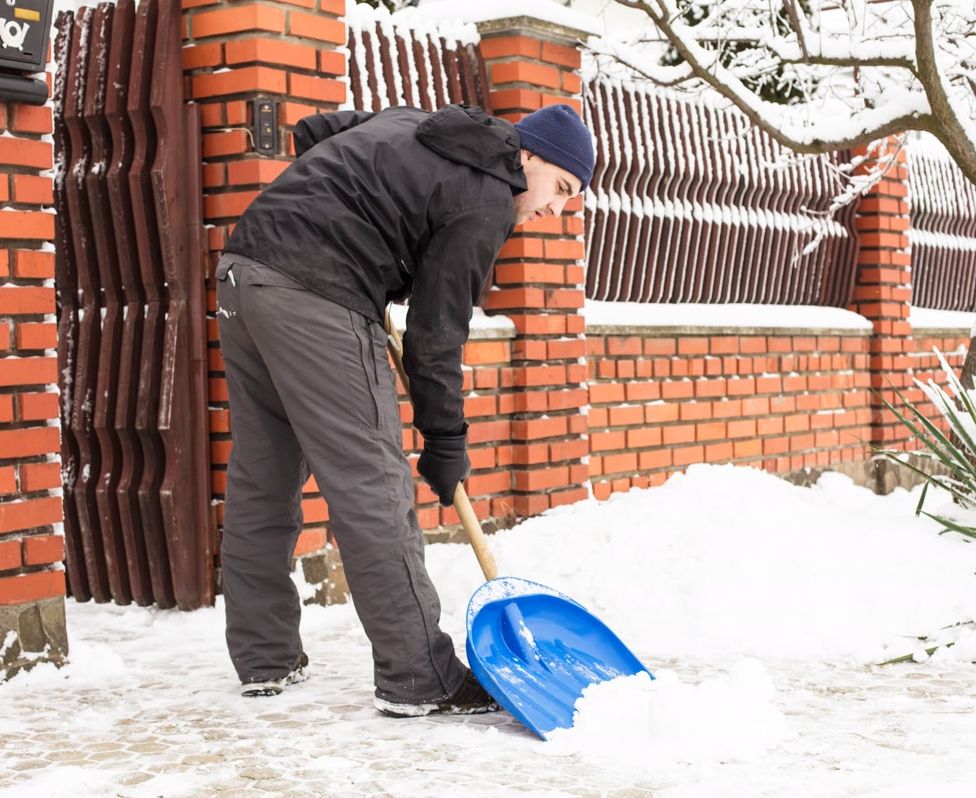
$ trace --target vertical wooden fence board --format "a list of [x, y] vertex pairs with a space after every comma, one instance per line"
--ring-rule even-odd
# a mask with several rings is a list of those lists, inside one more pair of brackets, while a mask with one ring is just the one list
[[79, 326], [72, 384], [71, 424], [78, 445], [79, 459], [73, 485], [79, 532], [83, 545], [91, 595], [97, 602], [109, 601], [111, 596], [93, 477], [100, 472], [100, 451], [93, 427], [93, 418], [101, 328], [99, 295], [100, 287], [91, 226], [91, 216], [85, 181], [91, 158], [91, 141], [83, 116], [90, 56], [90, 37], [92, 32], [93, 10], [83, 6], [77, 13], [69, 66], [64, 119], [69, 135], [71, 155], [66, 176], [66, 189], [79, 294]]
[[54, 203], [57, 214], [55, 249], [55, 283], [58, 319], [58, 353], [61, 435], [61, 461], [67, 586], [69, 593], [79, 601], [88, 601], [91, 597], [83, 542], [79, 525], [75, 494], [76, 476], [80, 460], [79, 446], [72, 423], [74, 364], [76, 359], [79, 327], [78, 316], [78, 284], [74, 258], [71, 217], [66, 193], [67, 173], [72, 157], [65, 116], [70, 73], [69, 67], [74, 33], [74, 14], [61, 11], [57, 17], [54, 56], [56, 69], [52, 102], [54, 122], [53, 132], [55, 157]]
[[[176, 0], [162, 0], [159, 10], [150, 105], [157, 135], [156, 156], [151, 169], [154, 205], [157, 218], [161, 258], [168, 286], [158, 424], [164, 444], [164, 470], [160, 493], [176, 603], [182, 609], [191, 609], [212, 603], [214, 593], [211, 540], [208, 518], [209, 490], [206, 377], [204, 270], [202, 264], [201, 230], [200, 138], [188, 129], [182, 96], [180, 3]], [[192, 114], [195, 129], [199, 128], [198, 119]]]
[[105, 107], [112, 144], [112, 156], [107, 175], [107, 183], [122, 295], [122, 321], [114, 426], [119, 442], [120, 468], [115, 488], [132, 598], [139, 605], [152, 605], [154, 598], [138, 497], [138, 487], [142, 472], [142, 451], [135, 425], [142, 336], [144, 295], [139, 270], [139, 259], [128, 178], [133, 159], [134, 141], [127, 111], [135, 21], [135, 6], [133, 0], [119, 0], [114, 15]]
[[130, 194], [139, 263], [139, 272], [145, 296], [135, 426], [142, 450], [143, 466], [137, 492], [155, 604], [162, 607], [175, 606], [170, 562], [159, 492], [165, 465], [163, 444], [158, 428], [158, 414], [165, 314], [168, 293], [159, 252], [159, 242], [150, 172], [157, 148], [156, 135], [150, 112], [150, 88], [154, 68], [153, 59], [158, 13], [158, 0], [141, 0], [137, 7], [127, 113], [134, 137], [133, 160], [129, 175]]
[[100, 458], [98, 468], [92, 475], [106, 567], [111, 594], [116, 603], [125, 604], [132, 602], [116, 494], [120, 468], [119, 440], [114, 428], [122, 324], [121, 289], [107, 184], [108, 163], [111, 157], [111, 139], [105, 115], [105, 101], [114, 5], [103, 3], [96, 7], [93, 17], [91, 45], [98, 57], [90, 58], [84, 110], [84, 117], [91, 143], [91, 160], [84, 180], [91, 216], [95, 261], [88, 264], [97, 271], [99, 288], [98, 300], [101, 326], [97, 353], [92, 425], [98, 444]]

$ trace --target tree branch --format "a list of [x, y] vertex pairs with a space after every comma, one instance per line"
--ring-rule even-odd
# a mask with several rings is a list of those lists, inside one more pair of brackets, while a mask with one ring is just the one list
[[804, 60], [810, 57], [805, 38], [803, 28], [801, 24], [796, 6], [796, 0], [783, 0], [784, 7], [791, 26], [797, 38]]
[[[922, 103], [913, 109], [908, 101], [908, 110], [894, 117], [887, 117], [877, 110], [869, 108], [853, 114], [850, 121], [862, 122], [861, 132], [845, 136], [814, 136], [807, 140], [799, 138], [795, 132], [788, 131], [785, 125], [778, 125], [765, 114], [767, 104], [745, 86], [736, 74], [720, 64], [717, 52], [703, 49], [696, 41], [695, 31], [682, 23], [674, 14], [675, 7], [667, 0], [654, 0], [653, 5], [642, 0], [616, 0], [621, 4], [644, 11], [658, 27], [688, 66], [694, 77], [706, 83], [737, 107], [754, 125], [788, 148], [801, 153], [824, 153], [866, 145], [876, 140], [912, 129], [934, 131], [934, 119]], [[862, 62], [843, 66], [865, 66]], [[618, 59], [623, 63], [632, 66], [625, 59]], [[784, 109], [778, 106], [777, 111], [781, 113]]]
[[932, 34], [931, 0], [912, 0], [914, 11], [916, 47], [919, 79], [925, 90], [936, 124], [931, 131], [941, 142], [969, 180], [976, 184], [976, 144], [963, 126], [958, 112], [942, 80]]

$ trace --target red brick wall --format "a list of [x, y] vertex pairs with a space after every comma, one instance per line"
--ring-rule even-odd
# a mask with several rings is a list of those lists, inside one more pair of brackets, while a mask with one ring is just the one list
[[[230, 444], [230, 417], [215, 315], [216, 299], [212, 271], [237, 218], [258, 193], [288, 166], [294, 154], [290, 131], [297, 121], [308, 114], [335, 109], [345, 98], [345, 85], [338, 79], [346, 73], [345, 56], [335, 49], [346, 42], [345, 0], [285, 0], [257, 3], [222, 0], [184, 0], [185, 37], [183, 55], [188, 95], [200, 105], [203, 134], [204, 220], [207, 226], [209, 251], [208, 312], [211, 453], [215, 522], [221, 524]], [[273, 156], [257, 155], [247, 131], [252, 127], [251, 100], [264, 95], [278, 103], [279, 151]], [[327, 510], [311, 479], [304, 489], [304, 509], [308, 530], [298, 542], [298, 554], [324, 547]]]
[[[543, 219], [518, 227], [499, 255], [495, 275], [495, 289], [488, 297], [485, 310], [506, 315], [514, 322], [518, 334], [513, 344], [512, 379], [511, 471], [515, 513], [523, 517], [586, 497], [586, 422], [583, 410], [587, 404], [584, 323], [579, 311], [584, 302], [582, 198], [575, 198], [567, 204], [561, 218]], [[482, 31], [481, 52], [486, 61], [494, 113], [513, 122], [542, 107], [563, 103], [581, 112], [580, 52], [575, 45], [579, 35], [545, 26], [522, 26], [518, 33], [490, 28]]]
[[0, 103], [0, 210], [0, 605], [20, 605], [64, 595], [62, 516], [60, 484], [57, 372], [54, 270], [54, 254], [48, 246], [54, 237], [53, 188], [50, 170], [53, 166], [52, 123], [51, 108]]
[[588, 416], [591, 452], [589, 470], [595, 496], [603, 499], [613, 491], [659, 484], [673, 472], [699, 462], [748, 464], [781, 473], [866, 458], [864, 443], [869, 439], [868, 336], [809, 330], [736, 335], [734, 330], [677, 336], [648, 329], [644, 334], [588, 334], [590, 410]]

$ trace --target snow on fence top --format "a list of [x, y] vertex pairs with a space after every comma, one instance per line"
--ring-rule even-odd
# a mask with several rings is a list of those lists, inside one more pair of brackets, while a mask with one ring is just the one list
[[950, 311], [976, 311], [976, 188], [941, 148], [923, 140], [910, 143], [907, 149], [910, 186], [910, 227], [908, 233], [912, 251], [913, 306]]
[[[587, 297], [594, 300], [664, 303], [757, 303], [846, 307], [856, 258], [852, 206], [832, 219], [824, 214], [840, 189], [839, 156], [788, 156], [784, 149], [735, 110], [720, 109], [706, 98], [689, 99], [648, 84], [637, 84], [601, 74], [587, 57], [583, 116], [596, 136], [597, 160], [593, 181], [586, 195]], [[804, 248], [819, 235], [821, 244], [807, 252]]]
[[353, 108], [377, 111], [393, 105], [407, 105], [432, 110], [448, 104], [462, 102], [481, 106], [490, 113], [491, 109], [484, 63], [476, 46], [479, 38], [475, 25], [424, 15], [424, 9], [408, 8], [391, 15], [385, 8], [376, 9], [364, 4], [350, 5], [347, 13], [350, 85]]

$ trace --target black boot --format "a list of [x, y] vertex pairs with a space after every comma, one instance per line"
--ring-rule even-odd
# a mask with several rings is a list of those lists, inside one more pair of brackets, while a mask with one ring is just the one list
[[452, 696], [435, 701], [427, 702], [408, 702], [377, 690], [373, 705], [382, 713], [392, 717], [419, 717], [437, 713], [450, 714], [477, 714], [496, 711], [500, 708], [497, 703], [478, 682], [469, 668], [462, 683]]
[[303, 651], [292, 670], [286, 676], [276, 679], [267, 679], [242, 683], [242, 697], [255, 697], [272, 696], [280, 694], [286, 686], [304, 681], [309, 677], [307, 669], [309, 661], [307, 656]]

